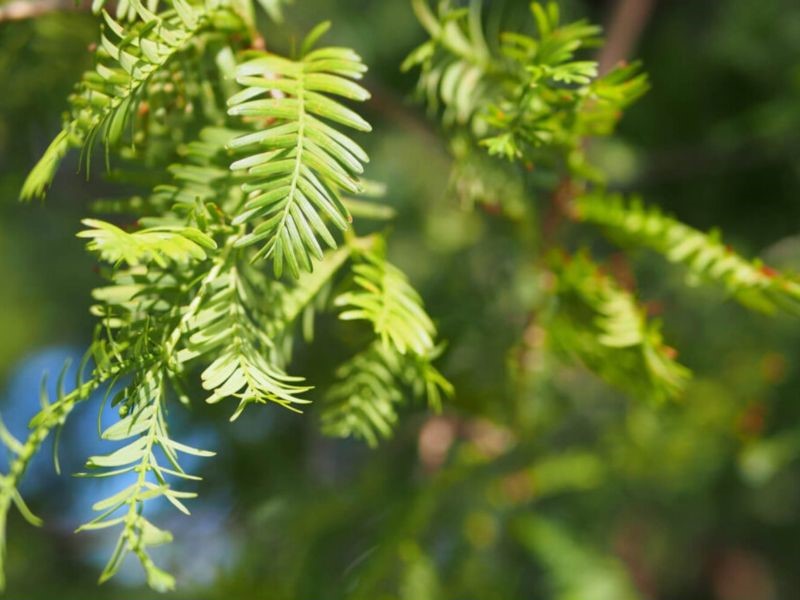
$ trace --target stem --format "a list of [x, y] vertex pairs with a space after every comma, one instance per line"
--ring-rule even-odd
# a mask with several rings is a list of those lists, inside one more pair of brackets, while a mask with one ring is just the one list
[[165, 342], [164, 349], [165, 363], [168, 364], [173, 360], [173, 356], [181, 339], [182, 335], [189, 325], [191, 320], [195, 317], [205, 297], [209, 286], [218, 279], [222, 271], [225, 267], [232, 251], [237, 237], [233, 235], [228, 238], [224, 247], [216, 263], [209, 271], [202, 280], [198, 289], [192, 300], [187, 307], [185, 312]]
[[[304, 74], [302, 70], [297, 76], [298, 90], [296, 97], [298, 104], [298, 124], [297, 139], [295, 147], [295, 162], [291, 178], [290, 188], [287, 193], [287, 197], [280, 223], [275, 229], [276, 233], [272, 240], [268, 255], [273, 254], [276, 244], [280, 242], [280, 237], [286, 226], [286, 221], [294, 204], [301, 172], [304, 149], [304, 142], [306, 118], [305, 103]], [[286, 249], [281, 257], [281, 264], [275, 263], [277, 275], [282, 269], [282, 262], [287, 260], [286, 254], [292, 250]]]
[[0, 7], [0, 22], [24, 20], [35, 18], [54, 12], [63, 11], [72, 11], [85, 10], [90, 8], [90, 4], [84, 1], [77, 3], [72, 0], [43, 0], [36, 2], [30, 2], [26, 0], [16, 0]]
[[[136, 485], [136, 491], [130, 496], [130, 505], [126, 516], [124, 529], [122, 534], [126, 539], [130, 547], [144, 565], [153, 562], [145, 552], [141, 542], [141, 530], [137, 533], [135, 529], [137, 518], [139, 514], [139, 508], [144, 502], [138, 497], [145, 487], [147, 482], [147, 474], [152, 468], [151, 460], [158, 426], [158, 410], [154, 410], [151, 416], [151, 422], [147, 434], [147, 441], [144, 453], [144, 459], [137, 467], [138, 475]], [[163, 392], [163, 380], [159, 382], [160, 389], [156, 402], [161, 403]]]
[[648, 23], [655, 7], [656, 0], [617, 0], [608, 28], [608, 35], [604, 46], [598, 58], [599, 72], [604, 74], [611, 70], [618, 62], [627, 59], [638, 43]]
[[[64, 422], [75, 406], [80, 402], [87, 399], [101, 384], [119, 372], [119, 368], [114, 368], [102, 375], [95, 373], [94, 377], [40, 411], [32, 420], [31, 431], [11, 462], [8, 473], [0, 476], [0, 591], [4, 588], [5, 535], [8, 512], [13, 501], [19, 505], [22, 501], [17, 490], [31, 460], [36, 454], [52, 430]], [[165, 342], [164, 349], [165, 364], [169, 364], [186, 328], [199, 309], [209, 287], [218, 277], [227, 260], [234, 240], [230, 239], [223, 250], [217, 263], [203, 279], [197, 292], [178, 323]], [[150, 469], [149, 456], [152, 446], [158, 419], [154, 419], [154, 424], [149, 430], [147, 459], [139, 468], [138, 487], [144, 486], [146, 473]], [[134, 502], [126, 520], [126, 527], [132, 516], [136, 505]], [[38, 520], [30, 514], [25, 517], [33, 524], [38, 524]], [[131, 546], [138, 556], [141, 549]], [[27, 512], [23, 504], [19, 510]]]
[[4, 492], [8, 488], [16, 488], [21, 478], [24, 474], [31, 460], [48, 436], [51, 430], [64, 421], [77, 403], [86, 399], [106, 379], [97, 377], [88, 381], [45, 408], [36, 415], [33, 420], [36, 424], [21, 449], [11, 463], [9, 471], [3, 478], [3, 492], [0, 498], [0, 506], [6, 506], [10, 497]]
[[5, 536], [8, 513], [12, 502], [16, 503], [28, 521], [37, 526], [41, 522], [27, 511], [17, 491], [21, 480], [31, 461], [52, 430], [64, 422], [75, 406], [86, 398], [108, 378], [96, 376], [40, 411], [33, 419], [34, 427], [10, 464], [9, 473], [0, 476], [0, 590], [5, 588], [4, 566], [6, 549]]

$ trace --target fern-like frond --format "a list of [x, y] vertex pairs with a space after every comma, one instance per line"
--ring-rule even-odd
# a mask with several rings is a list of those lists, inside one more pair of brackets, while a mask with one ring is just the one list
[[[166, 591], [174, 588], [174, 578], [155, 565], [149, 553], [149, 548], [171, 542], [171, 533], [160, 529], [143, 516], [144, 502], [163, 497], [184, 514], [189, 512], [182, 500], [197, 496], [193, 492], [177, 491], [169, 484], [168, 479], [176, 478], [193, 480], [198, 478], [185, 473], [178, 462], [178, 453], [207, 457], [214, 453], [193, 448], [172, 440], [168, 433], [164, 413], [164, 406], [166, 390], [163, 374], [158, 366], [137, 376], [137, 381], [126, 389], [120, 401], [121, 420], [103, 431], [102, 439], [126, 443], [109, 454], [88, 458], [87, 468], [94, 477], [111, 477], [131, 472], [137, 473], [136, 480], [130, 485], [93, 505], [93, 509], [100, 513], [96, 518], [80, 527], [79, 531], [97, 530], [120, 526], [121, 532], [115, 549], [100, 577], [101, 583], [115, 576], [128, 553], [135, 554], [144, 568], [149, 586], [158, 591]], [[159, 449], [168, 463], [163, 465], [156, 454]]]
[[471, 2], [469, 10], [465, 11], [452, 7], [449, 3], [439, 3], [438, 15], [431, 11], [429, 0], [412, 0], [412, 6], [417, 17], [431, 38], [414, 50], [406, 59], [400, 68], [405, 72], [417, 67], [421, 70], [418, 91], [433, 112], [442, 110], [444, 122], [449, 125], [469, 125], [472, 119], [498, 92], [494, 84], [504, 82], [509, 76], [505, 66], [494, 58], [484, 36], [481, 21], [481, 2]]
[[553, 161], [552, 149], [558, 150], [559, 160], [580, 176], [595, 178], [601, 177], [587, 162], [582, 144], [585, 137], [611, 133], [623, 109], [647, 90], [647, 81], [636, 65], [620, 66], [605, 75], [599, 75], [597, 62], [579, 56], [598, 45], [600, 29], [584, 21], [562, 24], [557, 3], [532, 3], [531, 10], [537, 33], [505, 32], [493, 39], [484, 32], [481, 1], [471, 2], [468, 11], [441, 2], [439, 14], [435, 16], [426, 0], [414, 0], [415, 12], [432, 38], [406, 59], [405, 68], [419, 67], [421, 71], [419, 87], [429, 106], [435, 109], [443, 105], [442, 116], [446, 125], [465, 126], [489, 153], [512, 160], [522, 160], [529, 166]]
[[370, 347], [342, 365], [337, 372], [337, 381], [328, 391], [322, 417], [323, 429], [327, 434], [337, 437], [357, 437], [374, 446], [379, 440], [390, 436], [397, 418], [397, 408], [410, 392], [414, 398], [425, 397], [432, 408], [439, 410], [443, 397], [452, 395], [452, 386], [432, 364], [441, 351], [434, 346], [435, 326], [423, 308], [421, 299], [402, 272], [385, 259], [383, 246], [377, 248], [365, 249], [354, 255], [352, 287], [334, 299], [334, 305], [343, 308], [339, 318], [346, 321], [361, 320], [369, 322], [377, 339]]
[[595, 193], [577, 199], [574, 206], [575, 215], [579, 220], [601, 226], [615, 238], [635, 247], [645, 247], [656, 251], [672, 262], [684, 265], [690, 273], [702, 280], [719, 284], [734, 298], [747, 307], [769, 313], [781, 310], [800, 315], [800, 279], [778, 272], [757, 260], [751, 261], [742, 257], [722, 241], [718, 232], [704, 233], [666, 215], [656, 207], [646, 207], [638, 197], [626, 200], [622, 195]]
[[491, 134], [480, 140], [490, 153], [514, 160], [523, 158], [536, 163], [540, 157], [537, 148], [560, 148], [570, 169], [582, 176], [592, 177], [597, 174], [586, 164], [582, 144], [585, 138], [596, 135], [609, 135], [617, 122], [623, 109], [643, 94], [648, 88], [646, 77], [640, 73], [638, 65], [620, 66], [601, 76], [596, 61], [583, 59], [578, 55], [600, 44], [600, 28], [584, 21], [562, 23], [557, 3], [550, 2], [546, 4], [532, 3], [531, 8], [537, 31], [536, 37], [515, 33], [506, 33], [501, 36], [500, 54], [512, 67], [515, 83], [486, 110], [486, 120]]
[[246, 338], [240, 337], [202, 373], [203, 388], [213, 392], [206, 402], [215, 403], [229, 397], [239, 398], [239, 404], [231, 417], [232, 421], [238, 418], [249, 404], [273, 402], [297, 411], [296, 405], [309, 403], [299, 396], [313, 388], [299, 384], [303, 382], [303, 378], [288, 375], [270, 362], [263, 351]]
[[571, 257], [553, 256], [552, 265], [556, 279], [555, 305], [545, 324], [551, 345], [560, 353], [578, 361], [609, 383], [634, 395], [657, 400], [677, 396], [682, 390], [690, 374], [688, 370], [675, 361], [675, 351], [664, 344], [659, 324], [648, 320], [644, 311], [629, 292], [620, 287], [610, 276], [601, 272], [584, 252]]
[[219, 275], [197, 315], [189, 324], [192, 334], [188, 339], [186, 347], [179, 355], [182, 362], [213, 352], [217, 357], [202, 373], [203, 388], [213, 393], [206, 400], [212, 404], [230, 397], [239, 399], [238, 407], [230, 419], [235, 420], [249, 404], [274, 402], [294, 410], [297, 405], [308, 403], [300, 395], [312, 389], [301, 384], [302, 378], [287, 375], [275, 359], [276, 352], [274, 342], [268, 335], [267, 318], [258, 312], [259, 302], [250, 284], [235, 265], [228, 265]]
[[100, 515], [80, 528], [85, 531], [121, 526], [118, 543], [101, 576], [101, 582], [113, 577], [127, 554], [135, 554], [144, 568], [149, 586], [163, 592], [175, 586], [173, 577], [156, 566], [149, 552], [151, 547], [169, 542], [172, 535], [160, 529], [143, 516], [144, 502], [163, 497], [183, 512], [187, 512], [182, 500], [193, 497], [193, 493], [174, 490], [168, 482], [168, 478], [197, 479], [183, 472], [178, 460], [178, 453], [209, 457], [211, 453], [186, 446], [170, 438], [166, 422], [165, 405], [170, 387], [180, 394], [182, 389], [178, 379], [186, 369], [177, 352], [202, 304], [219, 274], [216, 264], [203, 261], [184, 264], [173, 274], [155, 262], [113, 271], [112, 285], [96, 290], [95, 297], [98, 301], [92, 311], [102, 320], [98, 330], [97, 340], [93, 345], [93, 356], [98, 365], [111, 365], [101, 370], [110, 374], [109, 393], [120, 374], [126, 374], [132, 379], [113, 396], [112, 405], [118, 407], [121, 419], [103, 433], [103, 438], [112, 441], [125, 441], [124, 445], [109, 454], [90, 458], [85, 475], [91, 477], [111, 477], [132, 471], [137, 475], [134, 483], [93, 505]]
[[135, 3], [144, 18], [126, 28], [104, 11], [105, 27], [96, 51], [96, 63], [94, 69], [85, 73], [70, 100], [70, 110], [62, 130], [47, 149], [24, 183], [21, 193], [23, 199], [43, 196], [62, 160], [71, 148], [82, 148], [87, 164], [95, 141], [99, 137], [108, 148], [119, 142], [143, 95], [147, 82], [172, 59], [188, 47], [202, 30], [212, 25], [222, 29], [235, 23], [237, 18], [231, 13], [216, 11], [212, 14], [183, 0], [173, 0], [174, 9], [158, 15], [150, 12], [140, 3]]
[[230, 99], [230, 114], [245, 117], [260, 124], [259, 130], [234, 139], [229, 145], [233, 149], [248, 149], [250, 155], [233, 163], [231, 169], [245, 171], [248, 176], [243, 188], [248, 196], [242, 212], [234, 219], [234, 225], [249, 224], [253, 228], [237, 243], [241, 247], [262, 243], [256, 257], [271, 257], [277, 277], [281, 275], [285, 266], [296, 277], [301, 270], [312, 270], [312, 259], [322, 259], [320, 240], [332, 248], [338, 246], [325, 220], [329, 220], [337, 230], [346, 230], [351, 217], [340, 199], [340, 191], [359, 192], [358, 178], [368, 158], [361, 147], [326, 121], [361, 131], [369, 131], [371, 126], [357, 114], [329, 96], [337, 96], [356, 101], [365, 101], [369, 93], [352, 80], [360, 78], [366, 69], [357, 54], [345, 48], [321, 48], [307, 53], [301, 60], [293, 61], [266, 53], [255, 53], [237, 68], [237, 81], [246, 88]]
[[372, 250], [358, 254], [353, 270], [354, 289], [338, 296], [334, 302], [336, 306], [343, 307], [340, 320], [367, 320], [386, 346], [393, 345], [402, 355], [411, 352], [423, 357], [432, 350], [436, 333], [435, 326], [423, 308], [421, 298], [409, 283], [404, 273], [387, 261], [381, 253]]
[[153, 261], [163, 268], [170, 261], [184, 263], [194, 260], [204, 260], [207, 256], [207, 250], [217, 248], [213, 239], [196, 228], [176, 226], [151, 227], [128, 233], [113, 224], [93, 219], [84, 219], [83, 224], [91, 228], [78, 233], [78, 237], [90, 239], [86, 248], [99, 254], [102, 260], [112, 263], [123, 261], [132, 266]]
[[[99, 320], [89, 355], [95, 364], [90, 378], [42, 409], [32, 422], [28, 439], [20, 442], [0, 425], [0, 438], [13, 452], [9, 473], [0, 476], [0, 544], [4, 544], [6, 516], [12, 504], [36, 524], [18, 492], [19, 479], [49, 433], [60, 426], [75, 404], [103, 385], [121, 418], [101, 434], [117, 448], [88, 460], [85, 476], [112, 477], [127, 474], [134, 482], [95, 504], [97, 517], [80, 528], [85, 531], [119, 528], [119, 539], [100, 581], [113, 577], [128, 554], [137, 556], [153, 590], [172, 589], [175, 579], [155, 564], [150, 550], [171, 540], [171, 534], [150, 521], [145, 504], [152, 499], [166, 500], [185, 513], [184, 501], [195, 494], [174, 488], [175, 480], [197, 480], [183, 471], [178, 455], [211, 456], [170, 438], [166, 417], [172, 398], [189, 405], [190, 376], [197, 375], [210, 403], [232, 398], [238, 402], [232, 420], [253, 403], [275, 403], [294, 410], [307, 402], [305, 379], [287, 374], [299, 320], [305, 340], [312, 340], [315, 313], [334, 309], [331, 298], [338, 283], [351, 285], [340, 298], [344, 319], [367, 320], [375, 332], [371, 363], [385, 365], [382, 391], [354, 370], [340, 382], [338, 420], [352, 405], [356, 420], [333, 428], [340, 434], [355, 433], [373, 441], [389, 433], [364, 402], [398, 404], [407, 391], [437, 407], [452, 388], [433, 365], [435, 327], [404, 275], [383, 260], [381, 235], [340, 235], [353, 221], [348, 205], [359, 218], [386, 220], [392, 212], [349, 197], [365, 191], [360, 178], [368, 155], [343, 130], [370, 131], [370, 125], [341, 101], [365, 101], [370, 94], [356, 82], [367, 69], [354, 51], [339, 47], [312, 49], [329, 24], [317, 26], [301, 44], [297, 61], [260, 51], [237, 52], [254, 32], [251, 0], [121, 0], [115, 20], [103, 10], [104, 0], [96, 0], [94, 9], [103, 12], [104, 26], [94, 69], [85, 74], [72, 97], [64, 126], [24, 184], [23, 197], [42, 196], [67, 152], [81, 147], [86, 164], [97, 140], [126, 163], [111, 174], [113, 179], [150, 192], [99, 202], [98, 211], [128, 215], [129, 229], [98, 219], [86, 219], [80, 236], [103, 263], [98, 272], [108, 283], [94, 290], [91, 311]], [[287, 0], [259, 0], [271, 15]], [[258, 258], [271, 258], [275, 277], [264, 269]], [[199, 131], [199, 138], [187, 143], [185, 137]], [[341, 273], [353, 263], [353, 278]], [[295, 277], [278, 280], [286, 269]]]
[[435, 350], [425, 356], [402, 354], [393, 347], [377, 342], [341, 366], [336, 373], [337, 381], [328, 389], [321, 418], [323, 431], [328, 435], [341, 438], [352, 437], [363, 440], [371, 446], [376, 446], [380, 440], [390, 438], [398, 418], [397, 409], [409, 395], [415, 398], [426, 398], [429, 406], [436, 410], [441, 408], [442, 398], [453, 394], [452, 386], [432, 364], [432, 360], [439, 354]]

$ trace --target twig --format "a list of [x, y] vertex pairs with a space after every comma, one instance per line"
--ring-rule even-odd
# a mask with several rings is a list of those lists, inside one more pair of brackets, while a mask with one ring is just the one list
[[657, 0], [618, 0], [615, 4], [607, 30], [607, 37], [603, 48], [598, 58], [600, 74], [606, 73], [620, 61], [628, 59], [631, 55], [640, 39], [649, 20]]
[[36, 1], [16, 0], [0, 6], [0, 22], [24, 20], [38, 17], [52, 12], [61, 11], [67, 11], [84, 10], [89, 7], [89, 3], [84, 1], [77, 2], [74, 0], [40, 0]]
[[[597, 57], [600, 74], [605, 74], [618, 63], [629, 58], [642, 35], [655, 6], [657, 0], [616, 0], [612, 9], [608, 29], [608, 34], [604, 45]], [[574, 184], [569, 179], [563, 180], [552, 196], [549, 212], [543, 223], [543, 239], [547, 242], [552, 242], [555, 238], [564, 216], [570, 217], [569, 212], [570, 200], [575, 194]], [[583, 146], [586, 151], [592, 141], [588, 138], [583, 140]]]

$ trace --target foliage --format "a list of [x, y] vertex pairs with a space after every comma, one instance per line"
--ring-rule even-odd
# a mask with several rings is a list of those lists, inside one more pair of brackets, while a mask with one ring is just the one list
[[621, 195], [606, 195], [598, 193], [578, 198], [575, 207], [576, 215], [579, 220], [601, 226], [613, 236], [632, 245], [650, 248], [663, 255], [671, 262], [684, 265], [692, 275], [700, 279], [718, 284], [741, 303], [754, 309], [770, 313], [780, 309], [796, 314], [800, 297], [800, 282], [794, 277], [780, 273], [758, 261], [749, 261], [736, 254], [731, 247], [723, 243], [717, 231], [705, 234], [663, 214], [657, 207], [647, 207], [637, 197], [626, 202]]
[[599, 77], [596, 61], [576, 59], [576, 53], [598, 46], [600, 29], [583, 21], [561, 24], [558, 5], [533, 3], [531, 9], [537, 28], [536, 38], [520, 32], [503, 32], [498, 39], [488, 39], [481, 26], [481, 2], [472, 2], [468, 11], [441, 2], [438, 17], [432, 13], [426, 0], [414, 0], [413, 7], [432, 38], [409, 55], [404, 68], [421, 68], [420, 88], [432, 109], [442, 108], [444, 123], [467, 127], [490, 154], [531, 164], [562, 158], [577, 175], [593, 178], [601, 176], [587, 162], [582, 144], [586, 137], [610, 134], [623, 109], [647, 90], [646, 78], [636, 65], [618, 67]]
[[[103, 11], [104, 26], [93, 70], [85, 74], [70, 102], [71, 110], [63, 128], [32, 171], [22, 191], [23, 198], [43, 195], [69, 147], [80, 147], [88, 166], [95, 138], [102, 139], [108, 157], [120, 147], [128, 127], [138, 128], [154, 100], [154, 81], [178, 63], [190, 73], [207, 48], [216, 52], [216, 87], [231, 88], [226, 78], [234, 78], [238, 87], [227, 100], [227, 115], [211, 106], [206, 112], [224, 121], [206, 120], [194, 141], [174, 147], [181, 162], [157, 165], [162, 171], [149, 195], [103, 202], [99, 207], [140, 216], [131, 231], [98, 219], [83, 220], [88, 228], [78, 234], [108, 267], [103, 272], [109, 284], [96, 290], [93, 312], [100, 320], [90, 354], [93, 366], [74, 392], [62, 394], [32, 421], [30, 439], [21, 444], [8, 435], [5, 442], [17, 454], [3, 482], [0, 506], [3, 523], [12, 502], [35, 523], [16, 488], [27, 464], [53, 427], [61, 426], [74, 405], [96, 388], [104, 388], [121, 419], [102, 433], [102, 439], [124, 445], [87, 460], [85, 476], [114, 477], [133, 472], [137, 480], [93, 506], [100, 514], [79, 531], [120, 527], [118, 543], [99, 581], [115, 576], [127, 554], [134, 554], [142, 564], [150, 587], [161, 592], [174, 588], [174, 578], [154, 564], [148, 549], [171, 541], [172, 535], [146, 518], [144, 504], [162, 497], [186, 514], [184, 502], [197, 494], [174, 487], [176, 482], [200, 479], [183, 471], [178, 455], [210, 456], [214, 453], [182, 444], [171, 437], [166, 416], [175, 398], [189, 405], [192, 376], [196, 373], [211, 405], [232, 397], [238, 402], [232, 420], [253, 404], [275, 403], [293, 410], [309, 402], [304, 378], [287, 374], [295, 320], [312, 306], [350, 259], [355, 282], [369, 282], [343, 299], [373, 321], [377, 337], [391, 339], [397, 352], [413, 351], [417, 368], [375, 390], [371, 401], [378, 405], [402, 399], [401, 383], [417, 389], [416, 374], [424, 374], [433, 406], [440, 406], [440, 390], [450, 386], [432, 366], [435, 327], [403, 274], [370, 248], [381, 242], [380, 234], [359, 238], [352, 230], [353, 219], [340, 192], [359, 193], [366, 152], [336, 126], [370, 131], [366, 121], [331, 95], [360, 103], [370, 94], [355, 82], [367, 70], [354, 50], [335, 47], [313, 49], [329, 24], [319, 25], [304, 39], [297, 60], [243, 47], [233, 39], [252, 39], [252, 9], [235, 3], [196, 5], [177, 0], [159, 12], [136, 1], [118, 10], [132, 21], [124, 26]], [[373, 425], [372, 415], [352, 408], [343, 412], [352, 430], [336, 429], [337, 436]], [[131, 172], [154, 157], [137, 151], [122, 154]], [[178, 105], [201, 103], [187, 86]], [[264, 257], [273, 261], [274, 277], [262, 269]], [[341, 314], [344, 319], [359, 317], [356, 309]], [[342, 249], [342, 239], [331, 231], [349, 231]], [[274, 15], [278, 3], [267, 3], [268, 11]], [[281, 282], [285, 266], [293, 278]]]
[[175, 0], [173, 8], [158, 14], [153, 13], [138, 1], [131, 2], [140, 20], [126, 29], [103, 10], [104, 26], [100, 42], [97, 46], [95, 68], [85, 74], [70, 99], [70, 110], [62, 130], [55, 138], [31, 172], [22, 189], [22, 198], [42, 197], [69, 148], [82, 148], [88, 168], [94, 142], [99, 136], [108, 149], [120, 143], [128, 123], [137, 113], [140, 105], [148, 96], [148, 85], [160, 71], [183, 52], [190, 50], [207, 29], [220, 32], [241, 30], [242, 25], [235, 14], [228, 9], [206, 11], [204, 7], [195, 7], [182, 0]]
[[663, 343], [659, 325], [647, 319], [645, 309], [637, 305], [631, 293], [623, 289], [609, 276], [601, 272], [583, 252], [571, 257], [554, 257], [552, 262], [556, 283], [553, 314], [548, 317], [548, 339], [558, 351], [575, 358], [597, 373], [602, 378], [636, 396], [657, 399], [676, 397], [682, 390], [690, 372], [674, 361], [676, 351]]
[[434, 346], [435, 326], [423, 309], [421, 299], [400, 270], [388, 262], [381, 251], [369, 250], [357, 255], [353, 269], [351, 288], [335, 298], [334, 305], [342, 308], [338, 318], [344, 321], [369, 321], [376, 338], [372, 345], [339, 367], [336, 373], [337, 380], [329, 389], [322, 419], [323, 430], [330, 435], [338, 437], [356, 436], [375, 446], [381, 437], [389, 437], [398, 418], [395, 406], [404, 400], [403, 389], [410, 389], [415, 397], [426, 397], [429, 406], [438, 411], [442, 409], [442, 398], [453, 393], [452, 386], [432, 364], [441, 351]]
[[404, 400], [403, 389], [410, 389], [414, 397], [425, 397], [429, 406], [437, 410], [441, 409], [443, 396], [452, 395], [452, 387], [431, 363], [436, 356], [433, 351], [423, 355], [404, 355], [395, 348], [376, 342], [373, 346], [344, 363], [336, 372], [337, 380], [328, 390], [326, 403], [322, 416], [322, 429], [329, 435], [337, 437], [354, 437], [365, 440], [370, 446], [376, 446], [381, 438], [389, 437], [398, 419], [398, 415], [395, 406]]
[[[414, 0], [415, 11], [431, 38], [410, 55], [404, 67], [421, 69], [419, 87], [430, 108], [441, 113], [445, 131], [453, 138], [455, 188], [465, 178], [467, 187], [477, 164], [486, 179], [494, 168], [490, 157], [505, 158], [534, 173], [526, 179], [532, 198], [540, 196], [546, 181], [559, 182], [544, 194], [555, 212], [623, 234], [632, 246], [648, 246], [666, 254], [671, 261], [686, 263], [695, 274], [719, 281], [745, 305], [770, 311], [779, 306], [793, 311], [799, 282], [795, 278], [740, 258], [721, 243], [715, 235], [706, 236], [637, 202], [630, 204], [601, 192], [604, 176], [587, 158], [586, 149], [592, 137], [610, 135], [624, 109], [647, 90], [647, 81], [637, 65], [620, 65], [602, 75], [595, 60], [582, 60], [581, 52], [599, 45], [599, 28], [582, 21], [562, 24], [557, 3], [530, 5], [536, 35], [513, 31], [491, 38], [483, 31], [481, 2], [472, 2], [467, 10], [444, 2], [435, 16], [426, 0]], [[638, 396], [658, 399], [679, 395], [689, 371], [674, 362], [675, 350], [663, 344], [659, 328], [646, 322], [643, 310], [610, 274], [601, 274], [585, 253], [569, 259], [558, 258], [553, 265], [542, 264], [541, 268], [551, 273], [556, 283], [539, 299], [536, 313], [553, 349], [563, 356], [575, 358], [607, 381]], [[513, 219], [520, 209], [510, 209], [516, 199], [504, 200], [504, 212]], [[554, 243], [552, 232], [545, 231], [538, 251]], [[475, 159], [481, 146], [490, 158]]]
[[[348, 49], [326, 48], [306, 53], [298, 63], [270, 55], [246, 60], [237, 67], [237, 81], [245, 88], [229, 100], [229, 114], [272, 122], [270, 127], [233, 139], [228, 146], [235, 149], [256, 147], [265, 151], [234, 162], [230, 167], [235, 170], [246, 170], [248, 176], [243, 189], [250, 195], [242, 213], [233, 221], [234, 226], [257, 221], [252, 231], [237, 241], [237, 246], [247, 246], [264, 241], [264, 245], [254, 257], [270, 256], [273, 260], [276, 277], [281, 277], [285, 263], [296, 278], [300, 268], [311, 271], [311, 258], [322, 259], [322, 251], [318, 238], [334, 249], [337, 243], [319, 215], [324, 215], [340, 230], [346, 230], [351, 216], [339, 199], [339, 189], [358, 194], [360, 190], [356, 178], [363, 170], [366, 154], [356, 143], [320, 119], [324, 119], [362, 131], [370, 131], [370, 125], [354, 112], [325, 95], [338, 95], [354, 101], [366, 101], [370, 93], [350, 80], [360, 78], [366, 69], [357, 54]], [[310, 34], [302, 46], [305, 52], [327, 28], [325, 24]], [[259, 97], [269, 93], [273, 96], [265, 100]]]
[[[593, 55], [602, 44], [598, 26], [565, 18], [579, 3], [460, 2], [411, 0], [414, 11], [430, 37], [405, 62], [420, 72], [418, 90], [446, 143], [429, 143], [415, 115], [391, 101], [391, 86], [406, 85], [386, 59], [396, 48], [403, 3], [359, 3], [343, 29], [378, 67], [377, 81], [361, 82], [367, 68], [348, 46], [317, 47], [327, 22], [280, 53], [291, 19], [277, 30], [264, 24], [284, 18], [282, 0], [241, 1], [118, 2], [114, 10], [97, 1], [103, 35], [90, 49], [94, 63], [75, 88], [63, 126], [23, 186], [23, 196], [99, 196], [78, 235], [99, 261], [104, 284], [93, 290], [95, 333], [73, 387], [65, 370], [22, 441], [0, 426], [11, 461], [0, 481], [1, 566], [6, 566], [5, 533], [12, 504], [34, 526], [54, 508], [71, 517], [64, 496], [19, 487], [46, 439], [58, 436], [81, 403], [92, 401], [114, 408], [80, 476], [105, 478], [110, 487], [79, 540], [119, 535], [100, 581], [114, 577], [129, 554], [140, 561], [151, 589], [168, 591], [198, 563], [214, 553], [215, 581], [180, 597], [305, 598], [554, 598], [687, 597], [696, 586], [725, 598], [726, 564], [743, 565], [755, 583], [766, 580], [758, 564], [729, 545], [788, 522], [795, 486], [784, 476], [799, 454], [791, 404], [768, 401], [787, 391], [792, 363], [776, 349], [794, 328], [729, 306], [698, 302], [705, 281], [759, 312], [797, 314], [798, 282], [794, 275], [739, 256], [714, 229], [708, 234], [614, 189], [639, 187], [691, 223], [707, 222], [697, 198], [710, 188], [698, 181], [660, 195], [625, 143], [611, 138], [623, 113], [649, 86], [637, 62], [602, 73]], [[683, 43], [658, 68], [657, 94], [673, 101], [646, 105], [627, 117], [628, 134], [646, 146], [681, 129], [692, 139], [715, 123], [697, 123], [672, 95], [698, 70]], [[748, 195], [717, 182], [720, 205], [706, 207], [739, 247], [756, 227], [739, 204]], [[102, 145], [110, 183], [84, 189], [54, 175], [75, 148], [87, 175]], [[194, 442], [179, 427], [189, 410], [197, 423], [221, 414], [237, 422], [213, 432], [229, 439]], [[372, 201], [364, 145], [391, 185], [398, 210]], [[218, 479], [210, 464], [221, 465], [236, 497], [234, 516], [227, 487], [194, 503], [200, 473]], [[755, 123], [774, 115], [768, 131], [781, 132], [794, 116], [791, 102], [763, 107]], [[788, 239], [762, 254], [770, 264], [790, 264], [793, 245]], [[656, 257], [638, 250], [647, 248], [682, 268], [687, 285], [680, 285]], [[402, 421], [412, 401], [444, 415]], [[187, 531], [160, 510], [198, 511]], [[379, 134], [363, 140], [372, 127], [353, 106], [368, 99], [376, 91], [368, 116]], [[397, 213], [397, 235], [391, 262], [384, 225]], [[329, 437], [362, 439], [370, 447], [322, 441], [313, 421]], [[696, 572], [698, 546], [714, 558], [708, 574]], [[54, 242], [33, 236], [28, 245], [51, 257]], [[57, 549], [31, 550], [24, 563], [40, 566], [33, 555], [61, 558]], [[688, 150], [680, 168], [696, 161], [704, 180], [715, 175]], [[20, 69], [20, 79], [48, 80], [40, 67]], [[720, 93], [715, 111], [745, 100]], [[732, 129], [719, 128], [714, 149], [725, 148]], [[714, 88], [715, 73], [702, 73], [696, 89]], [[791, 552], [766, 558], [791, 570]], [[4, 254], [28, 256], [0, 238]], [[262, 421], [258, 405], [280, 404]], [[658, 155], [653, 172], [675, 166]], [[176, 531], [175, 561], [162, 546], [171, 541]], [[763, 226], [761, 242], [780, 232]], [[75, 210], [65, 202], [45, 214]], [[750, 597], [772, 597], [764, 585]], [[127, 593], [108, 587], [98, 597]], [[11, 276], [6, 289], [24, 288]]]

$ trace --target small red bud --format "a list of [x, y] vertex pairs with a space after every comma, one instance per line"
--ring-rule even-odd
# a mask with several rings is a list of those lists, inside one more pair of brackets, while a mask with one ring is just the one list
[[778, 277], [780, 273], [776, 270], [763, 264], [760, 268], [760, 272], [764, 275], [769, 278], [773, 278]]
[[501, 214], [501, 207], [497, 204], [482, 204], [481, 207], [484, 212], [489, 215], [497, 215]]
[[265, 39], [260, 35], [258, 35], [253, 38], [251, 45], [251, 49], [258, 50], [262, 51], [266, 50], [266, 44]]

